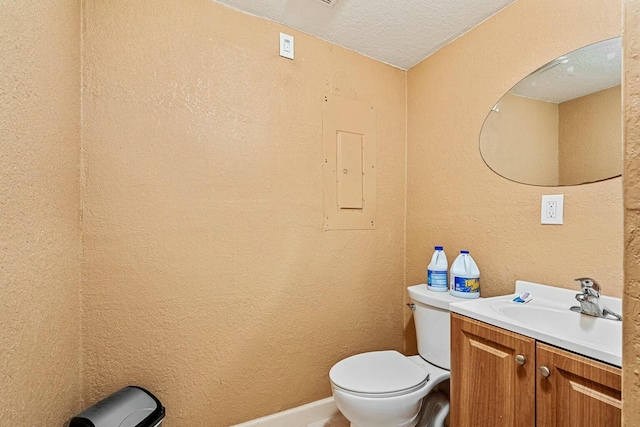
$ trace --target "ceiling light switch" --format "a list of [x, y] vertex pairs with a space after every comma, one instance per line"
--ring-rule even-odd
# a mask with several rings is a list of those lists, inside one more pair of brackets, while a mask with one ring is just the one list
[[290, 59], [294, 59], [294, 37], [280, 32], [280, 56]]

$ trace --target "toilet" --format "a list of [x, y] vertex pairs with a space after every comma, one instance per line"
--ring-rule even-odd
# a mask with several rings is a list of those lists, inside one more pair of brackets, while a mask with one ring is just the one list
[[413, 310], [419, 356], [407, 357], [396, 351], [377, 351], [359, 354], [343, 359], [332, 367], [329, 374], [333, 394], [337, 407], [351, 423], [351, 427], [440, 427], [445, 425], [445, 419], [449, 411], [449, 402], [447, 396], [435, 387], [450, 378], [450, 320], [449, 303], [462, 301], [446, 292], [429, 291], [425, 284], [408, 287], [408, 293], [412, 302], [409, 307]]

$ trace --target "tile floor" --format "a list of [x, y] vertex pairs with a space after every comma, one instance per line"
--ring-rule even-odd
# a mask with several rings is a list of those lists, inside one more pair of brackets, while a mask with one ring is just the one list
[[345, 419], [342, 415], [336, 415], [334, 417], [309, 424], [305, 427], [350, 427], [349, 421]]

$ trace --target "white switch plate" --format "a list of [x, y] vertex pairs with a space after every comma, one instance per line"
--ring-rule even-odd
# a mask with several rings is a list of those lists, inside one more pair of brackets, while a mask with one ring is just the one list
[[541, 216], [541, 224], [563, 225], [563, 215], [564, 195], [542, 195]]
[[294, 59], [294, 37], [280, 32], [280, 56], [290, 59]]

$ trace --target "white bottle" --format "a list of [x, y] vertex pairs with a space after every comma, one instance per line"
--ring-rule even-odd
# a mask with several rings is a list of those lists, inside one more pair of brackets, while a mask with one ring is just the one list
[[480, 295], [480, 273], [477, 265], [469, 254], [469, 251], [463, 250], [453, 263], [450, 272], [450, 294], [456, 297], [465, 298], [478, 298]]
[[448, 289], [447, 273], [448, 269], [448, 261], [442, 246], [435, 246], [435, 250], [432, 256], [431, 261], [427, 268], [427, 286], [429, 290], [439, 292], [446, 292]]

